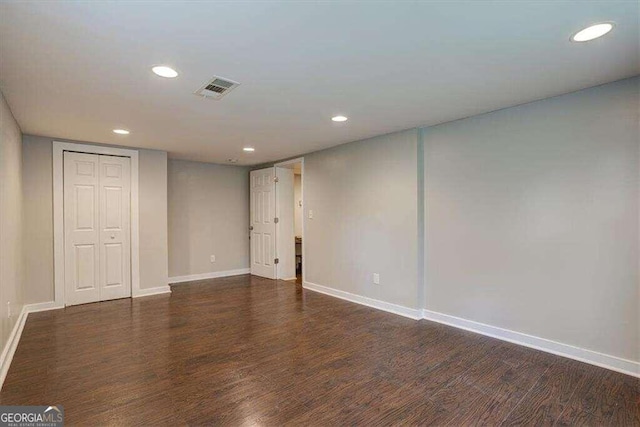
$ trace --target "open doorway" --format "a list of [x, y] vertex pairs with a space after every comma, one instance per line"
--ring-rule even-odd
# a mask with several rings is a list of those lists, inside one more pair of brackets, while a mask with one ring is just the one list
[[288, 260], [278, 266], [278, 278], [285, 280], [295, 280], [296, 284], [302, 285], [303, 279], [304, 266], [303, 247], [304, 243], [303, 210], [303, 184], [304, 162], [303, 158], [299, 158], [276, 164], [276, 174], [279, 178], [277, 185], [277, 205], [279, 222], [277, 224], [277, 246], [278, 256]]
[[304, 159], [300, 158], [276, 164], [272, 167], [250, 171], [250, 244], [251, 274], [262, 277], [296, 282], [301, 285], [304, 281], [304, 217], [303, 213], [304, 169]]

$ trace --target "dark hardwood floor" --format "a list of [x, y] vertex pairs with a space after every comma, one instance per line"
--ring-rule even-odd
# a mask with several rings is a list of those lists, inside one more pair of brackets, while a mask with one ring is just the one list
[[1, 405], [64, 405], [67, 425], [366, 425], [587, 425], [640, 426], [639, 379], [427, 321], [419, 322], [301, 289], [295, 283], [279, 282], [244, 276], [175, 285], [171, 295], [97, 303], [30, 315], [0, 396]]

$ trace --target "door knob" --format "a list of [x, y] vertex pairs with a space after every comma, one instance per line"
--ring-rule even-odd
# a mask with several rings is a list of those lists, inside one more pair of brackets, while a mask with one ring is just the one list
[[255, 228], [253, 226], [249, 226], [249, 230], [251, 231]]

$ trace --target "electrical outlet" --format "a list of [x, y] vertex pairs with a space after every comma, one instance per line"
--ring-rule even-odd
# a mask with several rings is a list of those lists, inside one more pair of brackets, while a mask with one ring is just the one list
[[309, 219], [313, 219], [313, 210], [309, 210], [308, 213], [308, 217]]
[[210, 257], [210, 261], [211, 263], [215, 263], [216, 261], [216, 257], [215, 255], [211, 255]]
[[380, 283], [380, 275], [377, 273], [373, 273], [373, 283], [377, 285], [381, 284]]

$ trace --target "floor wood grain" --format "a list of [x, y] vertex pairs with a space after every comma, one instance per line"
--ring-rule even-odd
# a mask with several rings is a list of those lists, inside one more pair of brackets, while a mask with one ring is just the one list
[[299, 284], [266, 280], [247, 275], [175, 285], [172, 294], [83, 305], [30, 315], [0, 396], [1, 405], [64, 405], [67, 425], [366, 425], [585, 425], [640, 426], [640, 381], [635, 378], [428, 321], [415, 321], [305, 290]]

